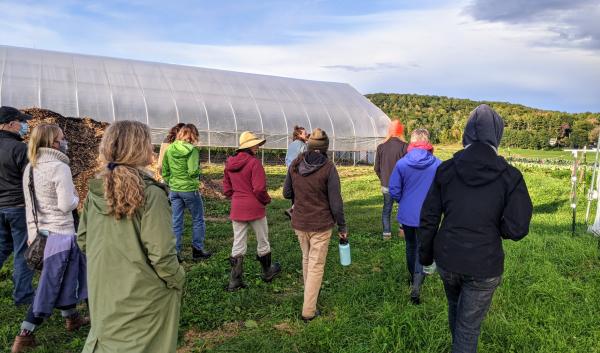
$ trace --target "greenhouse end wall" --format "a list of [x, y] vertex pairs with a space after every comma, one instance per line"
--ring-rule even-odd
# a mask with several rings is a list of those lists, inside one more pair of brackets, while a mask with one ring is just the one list
[[267, 138], [266, 149], [286, 149], [294, 126], [299, 125], [311, 130], [317, 127], [324, 129], [330, 137], [330, 149], [337, 151], [373, 151], [386, 133], [389, 119], [383, 112], [348, 84], [295, 79], [176, 65], [3, 46], [0, 46], [0, 104], [21, 108], [37, 107], [52, 110], [65, 116], [88, 117], [101, 121], [137, 120], [146, 123], [153, 129], [153, 142], [161, 142], [168, 129], [179, 122], [194, 123], [200, 131], [200, 143], [205, 146], [224, 147], [236, 147], [240, 132], [248, 130]]

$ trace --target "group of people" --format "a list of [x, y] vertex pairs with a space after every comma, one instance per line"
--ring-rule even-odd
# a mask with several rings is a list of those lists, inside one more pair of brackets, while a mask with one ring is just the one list
[[[68, 142], [59, 126], [43, 124], [32, 129], [27, 146], [23, 141], [30, 117], [9, 106], [0, 109], [0, 266], [14, 252], [14, 303], [31, 305], [11, 350], [19, 353], [35, 345], [34, 330], [57, 308], [61, 310], [69, 332], [92, 323], [83, 352], [175, 352], [182, 294], [185, 278], [182, 260], [183, 213], [188, 208], [192, 221], [192, 260], [207, 260], [212, 254], [205, 249], [205, 227], [203, 201], [199, 191], [200, 155], [197, 146], [200, 134], [194, 124], [178, 124], [170, 130], [159, 152], [159, 172], [165, 184], [156, 181], [146, 168], [154, 159], [150, 128], [141, 122], [117, 121], [106, 129], [99, 148], [99, 174], [91, 180], [80, 218], [76, 211], [80, 200], [73, 185], [67, 154]], [[405, 243], [412, 303], [418, 304], [424, 278], [423, 267], [436, 263], [446, 291], [454, 352], [476, 352], [479, 330], [503, 271], [502, 238], [518, 240], [527, 234], [533, 208], [521, 173], [496, 153], [504, 129], [501, 117], [485, 104], [471, 112], [462, 141], [465, 148], [443, 163], [434, 156], [427, 129], [414, 129], [406, 144], [402, 124], [392, 120], [386, 140], [377, 147], [375, 170], [380, 179], [384, 202], [382, 214], [383, 239], [391, 238], [391, 213], [394, 201], [398, 203], [398, 217]], [[340, 240], [348, 237], [338, 171], [327, 155], [330, 139], [325, 131], [317, 127], [310, 133], [296, 125], [286, 159], [287, 171], [282, 195], [293, 203], [287, 212], [301, 249], [304, 296], [301, 318], [307, 322], [320, 315], [317, 305], [330, 240], [335, 226]], [[267, 141], [247, 131], [241, 134], [236, 152], [227, 159], [224, 170], [223, 192], [231, 201], [230, 215], [233, 231], [233, 242], [229, 260], [231, 266], [227, 292], [245, 288], [243, 263], [247, 250], [248, 231], [251, 227], [257, 239], [256, 259], [261, 264], [263, 281], [270, 282], [282, 272], [282, 266], [272, 259], [265, 208], [271, 202], [264, 168], [256, 155]], [[26, 265], [24, 250], [42, 233], [47, 235], [43, 267], [35, 294], [31, 284], [33, 273]], [[90, 317], [80, 316], [76, 304], [87, 301]]]
[[489, 309], [494, 292], [501, 282], [504, 262], [502, 239], [520, 240], [528, 234], [533, 208], [522, 174], [497, 154], [504, 128], [503, 119], [491, 108], [483, 103], [471, 112], [463, 134], [463, 150], [456, 152], [452, 158], [443, 162], [433, 156], [434, 149], [429, 140], [429, 132], [424, 129], [413, 129], [408, 145], [402, 138], [404, 128], [397, 120], [390, 123], [387, 140], [377, 147], [375, 170], [380, 179], [384, 202], [382, 213], [383, 239], [391, 238], [390, 217], [394, 201], [398, 203], [397, 219], [400, 225], [400, 235], [406, 240], [406, 259], [411, 287], [410, 300], [419, 305], [421, 287], [425, 278], [423, 267], [435, 264], [443, 283], [448, 304], [448, 318], [452, 339], [452, 353], [476, 352], [481, 324]]

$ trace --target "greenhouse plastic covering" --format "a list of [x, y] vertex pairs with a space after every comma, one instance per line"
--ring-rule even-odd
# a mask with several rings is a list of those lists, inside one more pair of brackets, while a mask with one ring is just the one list
[[37, 107], [52, 110], [65, 116], [90, 118], [101, 121], [136, 120], [146, 123], [152, 128], [154, 142], [160, 142], [168, 129], [179, 122], [195, 124], [200, 132], [200, 145], [235, 148], [240, 133], [249, 130], [267, 138], [267, 148], [282, 149], [287, 148], [294, 125], [299, 125], [311, 130], [317, 127], [324, 129], [330, 135], [330, 149], [340, 151], [360, 151], [373, 150], [386, 132], [389, 119], [383, 112], [348, 84], [305, 80], [175, 65], [4, 46], [0, 46], [0, 104], [20, 108]]

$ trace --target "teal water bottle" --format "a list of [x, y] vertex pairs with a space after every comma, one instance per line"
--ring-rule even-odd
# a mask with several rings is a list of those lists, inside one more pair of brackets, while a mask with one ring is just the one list
[[339, 246], [340, 262], [342, 266], [349, 266], [351, 263], [351, 258], [350, 247], [349, 243], [347, 239], [344, 238], [339, 240]]

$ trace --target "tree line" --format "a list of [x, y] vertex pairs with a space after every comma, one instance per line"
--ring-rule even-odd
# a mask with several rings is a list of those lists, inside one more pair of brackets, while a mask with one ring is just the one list
[[478, 105], [484, 103], [489, 105], [501, 115], [505, 123], [504, 135], [501, 146], [534, 149], [544, 149], [568, 147], [579, 147], [595, 145], [600, 131], [600, 113], [569, 113], [537, 109], [517, 104], [502, 102], [476, 101], [438, 96], [410, 94], [397, 94], [377, 93], [365, 95], [369, 100], [378, 107], [392, 119], [399, 119], [406, 127], [407, 133], [418, 127], [424, 127], [428, 129], [433, 143], [459, 143], [469, 114]]

